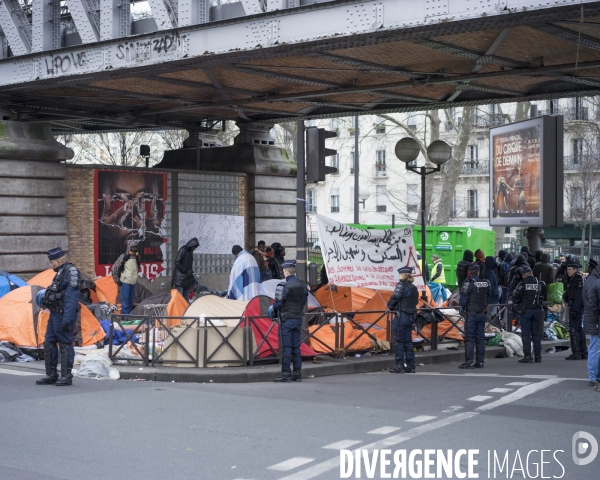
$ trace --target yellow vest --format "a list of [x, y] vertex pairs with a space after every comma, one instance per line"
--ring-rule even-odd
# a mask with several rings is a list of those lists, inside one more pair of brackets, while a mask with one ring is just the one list
[[436, 274], [438, 265], [441, 265], [441, 273], [436, 279], [431, 281], [437, 283], [444, 284], [446, 283], [444, 267], [441, 261], [440, 262], [434, 263], [431, 273], [431, 277], [432, 277]]

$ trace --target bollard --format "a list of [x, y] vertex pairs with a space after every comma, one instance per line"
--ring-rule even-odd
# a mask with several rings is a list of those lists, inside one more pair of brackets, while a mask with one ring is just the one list
[[308, 283], [311, 287], [312, 286], [318, 285], [319, 281], [318, 268], [318, 264], [311, 262], [308, 268], [309, 272], [308, 279]]

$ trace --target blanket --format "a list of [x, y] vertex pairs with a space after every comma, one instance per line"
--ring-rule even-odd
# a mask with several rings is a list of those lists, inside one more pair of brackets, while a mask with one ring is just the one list
[[238, 255], [235, 261], [231, 272], [229, 278], [227, 298], [237, 300], [250, 300], [258, 295], [263, 295], [260, 272], [255, 259], [248, 251], [242, 250]]

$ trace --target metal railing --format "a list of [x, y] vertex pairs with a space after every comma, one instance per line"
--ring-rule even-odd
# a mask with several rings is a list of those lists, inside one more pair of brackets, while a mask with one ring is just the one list
[[461, 174], [466, 175], [489, 175], [489, 162], [486, 158], [485, 160], [467, 161], [464, 162], [461, 172]]
[[467, 212], [467, 218], [479, 218], [479, 213], [478, 209], [468, 209]]

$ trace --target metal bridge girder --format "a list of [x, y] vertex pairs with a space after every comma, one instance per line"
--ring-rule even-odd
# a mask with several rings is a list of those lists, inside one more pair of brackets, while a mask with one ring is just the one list
[[172, 29], [178, 27], [177, 0], [148, 0], [152, 13], [152, 15], [156, 22], [159, 31]]
[[7, 39], [12, 51], [16, 55], [23, 55], [31, 52], [31, 26], [18, 0], [0, 0], [0, 25]]
[[84, 44], [94, 43], [100, 41], [99, 27], [97, 20], [97, 13], [92, 5], [97, 5], [96, 0], [67, 0], [68, 7], [82, 42]]
[[[246, 15], [251, 15], [263, 13], [264, 11], [263, 9], [266, 2], [261, 0], [240, 0], [244, 8]], [[274, 1], [276, 0], [269, 0]]]

